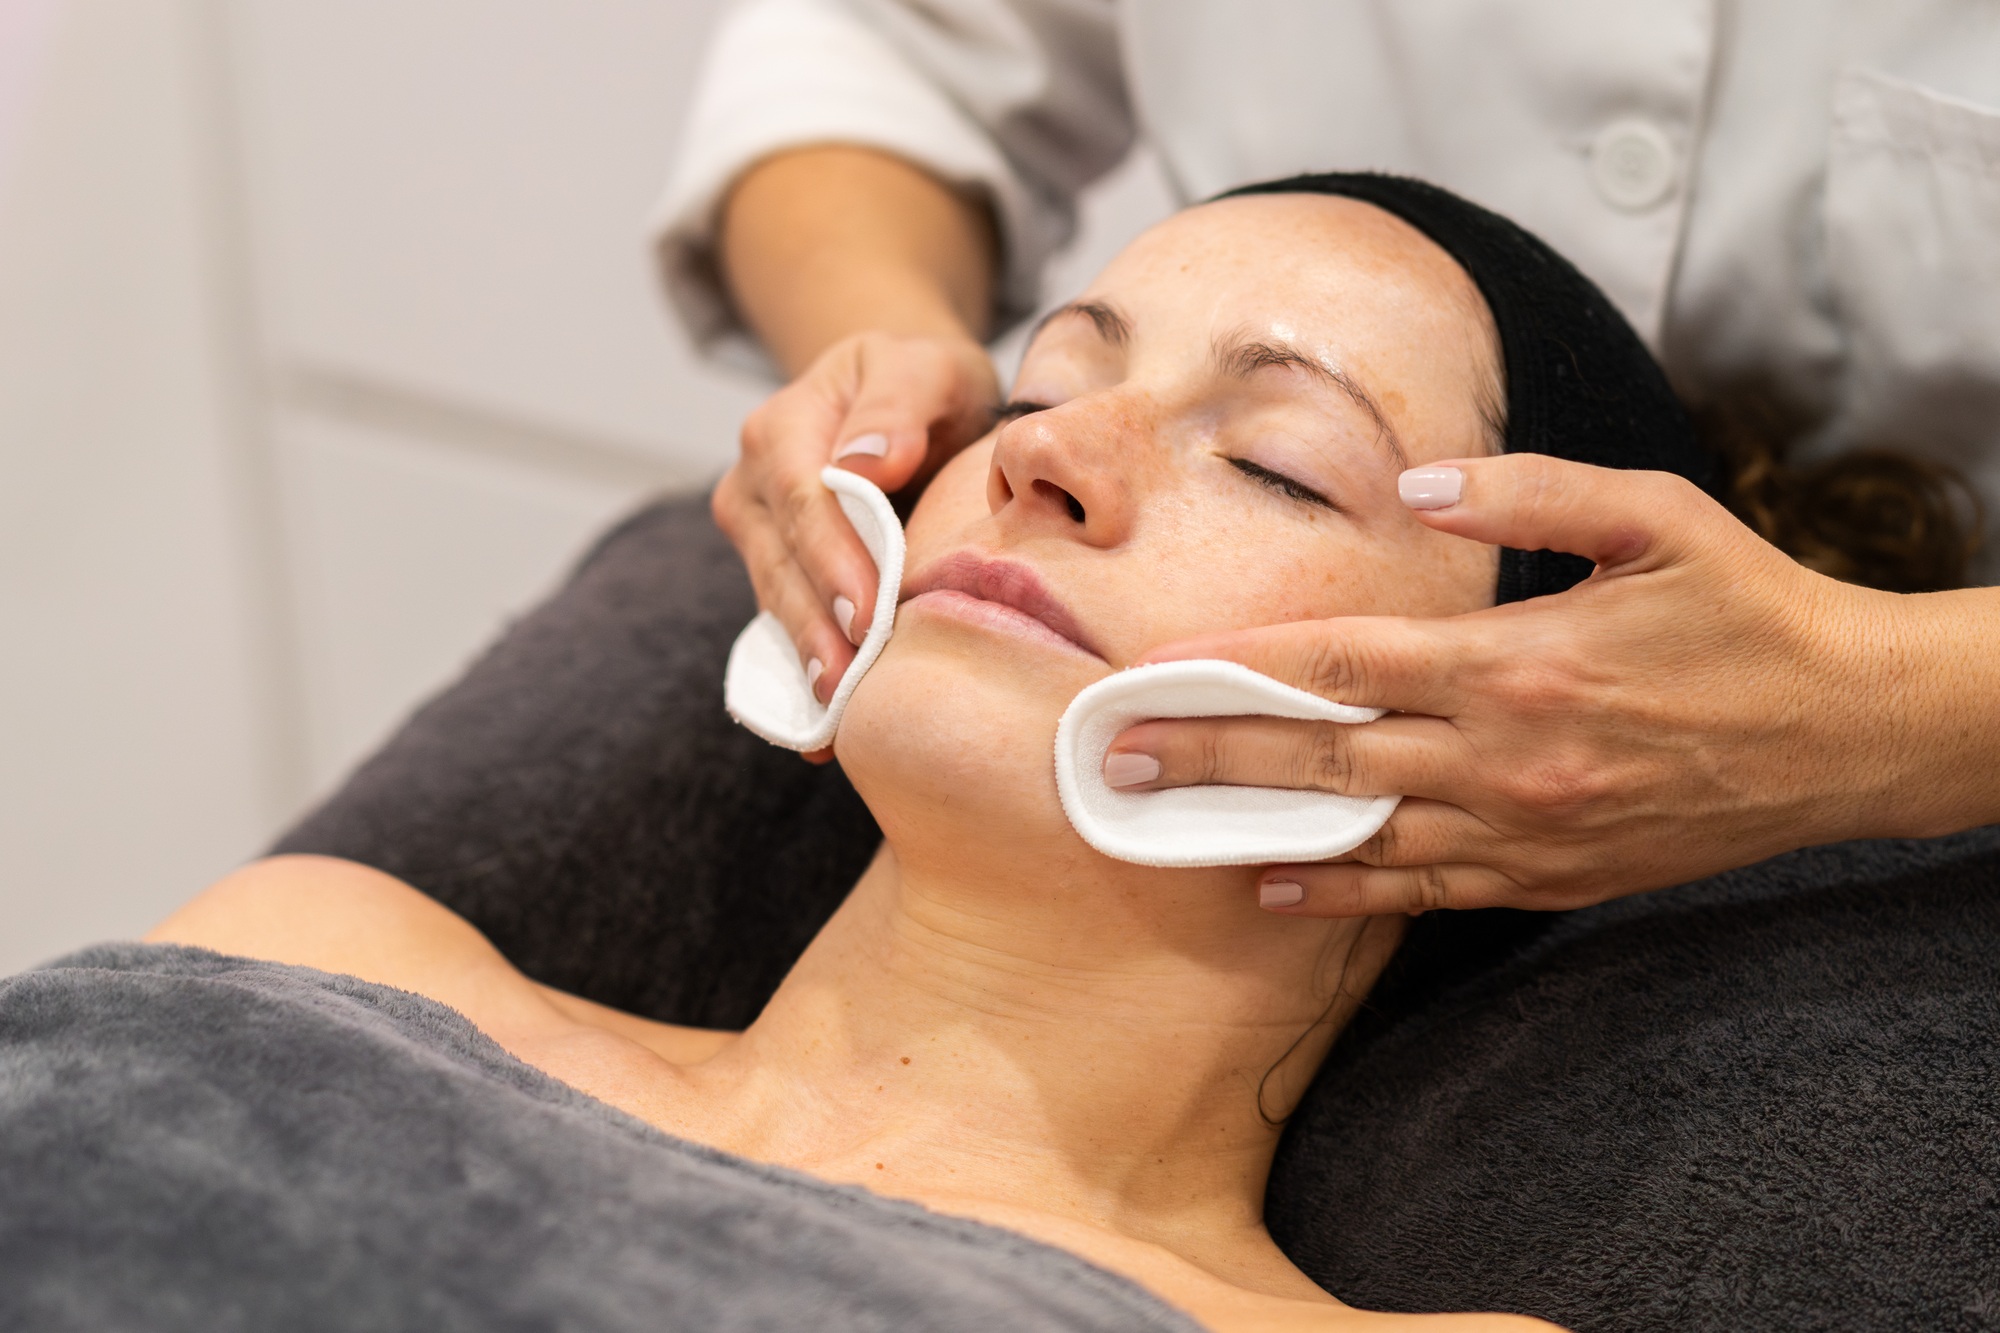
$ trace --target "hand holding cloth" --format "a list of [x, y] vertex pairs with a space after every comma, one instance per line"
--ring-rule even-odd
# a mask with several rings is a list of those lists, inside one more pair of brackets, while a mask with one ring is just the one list
[[1503, 456], [1453, 461], [1404, 474], [1404, 497], [1427, 525], [1503, 548], [1495, 608], [1446, 620], [1352, 617], [1217, 635], [1161, 647], [1145, 661], [1224, 658], [1332, 700], [1393, 712], [1361, 727], [1262, 719], [1146, 722], [1114, 742], [1112, 754], [1145, 753], [1161, 765], [1149, 788], [1228, 782], [1406, 796], [1389, 823], [1339, 864], [1273, 867], [1265, 877], [1281, 910], [1320, 916], [1479, 906], [1568, 907], [1680, 882], [1796, 848], [1846, 837], [1938, 834], [2000, 818], [2000, 791], [1988, 778], [2000, 754], [2000, 667], [1976, 646], [2000, 627], [2000, 603], [1989, 589], [1907, 598], [1841, 584], [1800, 567], [1744, 527], [1709, 495], [1716, 469], [1654, 359], [1601, 293], [1561, 257], [1516, 225], [1432, 186], [1381, 175], [1312, 175], [1251, 187], [1237, 193], [1321, 192], [1363, 199], [1407, 220], [1451, 253], [1481, 289], [1500, 336], [1507, 395]]

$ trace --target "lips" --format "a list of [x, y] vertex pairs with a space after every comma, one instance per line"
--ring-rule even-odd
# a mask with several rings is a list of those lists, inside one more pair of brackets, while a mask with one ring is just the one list
[[930, 592], [953, 592], [1011, 609], [1036, 621], [1069, 644], [1093, 656], [1101, 657], [1067, 608], [1049, 592], [1031, 568], [1016, 562], [983, 557], [963, 551], [938, 559], [904, 584], [902, 600], [906, 602]]

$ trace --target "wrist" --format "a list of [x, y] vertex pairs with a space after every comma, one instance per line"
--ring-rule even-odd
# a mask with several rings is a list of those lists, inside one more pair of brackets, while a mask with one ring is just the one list
[[1883, 791], [1876, 815], [1862, 830], [1876, 836], [1932, 837], [2000, 820], [2000, 659], [1991, 646], [2000, 639], [2000, 589], [1981, 588], [1926, 594], [1861, 593], [1875, 605], [1869, 608], [1874, 703], [1884, 733], [1878, 749]]
[[965, 358], [988, 358], [982, 343], [935, 287], [894, 266], [853, 268], [811, 282], [801, 290], [808, 293], [788, 309], [782, 318], [751, 319], [751, 327], [788, 377], [798, 377], [832, 346], [848, 339], [873, 334], [892, 337], [933, 339], [955, 347]]

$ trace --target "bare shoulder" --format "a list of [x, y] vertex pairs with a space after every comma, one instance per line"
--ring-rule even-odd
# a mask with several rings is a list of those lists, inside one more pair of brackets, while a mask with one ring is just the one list
[[1276, 1333], [1566, 1333], [1557, 1325], [1529, 1316], [1488, 1313], [1436, 1314], [1401, 1314], [1363, 1311], [1339, 1306], [1286, 1302], [1292, 1309], [1282, 1310], [1267, 1307], [1258, 1311], [1245, 1310], [1242, 1319], [1212, 1319], [1209, 1325], [1220, 1333], [1236, 1330]]
[[728, 1036], [652, 1022], [543, 987], [520, 972], [469, 922], [401, 880], [355, 862], [320, 856], [281, 856], [255, 862], [223, 878], [167, 918], [147, 936], [148, 941], [194, 945], [232, 954], [316, 968], [418, 993], [451, 1006], [518, 1055], [527, 1046], [604, 1036], [635, 1044], [671, 1062], [704, 1057]]
[[1365, 1311], [1326, 1301], [1274, 1298], [1254, 1293], [1236, 1293], [1234, 1298], [1189, 1301], [1183, 1293], [1161, 1292], [1218, 1333], [1565, 1333], [1558, 1325], [1528, 1316], [1489, 1313], [1405, 1314]]
[[532, 1014], [533, 986], [470, 923], [397, 878], [357, 863], [320, 856], [281, 856], [255, 862], [223, 878], [167, 918], [147, 936], [150, 941], [196, 945], [227, 953], [313, 967], [427, 995], [468, 1013], [520, 1007]]
[[1379, 1328], [1382, 1333], [1541, 1333], [1567, 1333], [1561, 1326], [1532, 1316], [1492, 1313], [1416, 1315], [1347, 1311], [1342, 1322], [1325, 1324], [1328, 1329], [1351, 1330], [1355, 1333], [1374, 1333]]

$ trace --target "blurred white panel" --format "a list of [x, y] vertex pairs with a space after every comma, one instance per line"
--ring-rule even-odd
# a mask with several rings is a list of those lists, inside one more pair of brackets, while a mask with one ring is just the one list
[[47, 55], [48, 38], [59, 9], [56, 0], [10, 0], [0, 4], [0, 198], [4, 198], [16, 147], [23, 134]]
[[[1037, 315], [1074, 298], [1131, 239], [1179, 207], [1156, 156], [1141, 142], [1119, 167], [1095, 184], [1081, 199], [1077, 234], [1070, 244], [1052, 260], [1044, 278], [1042, 307]], [[1034, 322], [1032, 318], [1008, 333], [993, 350], [1004, 379], [1011, 380]]]
[[1072, 243], [1052, 260], [1045, 281], [1044, 293], [1048, 307], [1070, 300], [1128, 243], [1140, 233], [1180, 207], [1155, 154], [1142, 141], [1119, 166], [1091, 187], [1080, 201], [1078, 232]]
[[216, 330], [220, 321], [201, 208], [202, 164], [185, 8], [170, 0], [59, 3], [31, 98], [16, 125], [9, 186], [0, 197], [0, 975], [90, 940], [135, 935], [260, 845], [276, 815], [257, 729], [259, 691], [242, 570], [255, 563], [238, 541]]
[[709, 0], [593, 0], [588, 5], [506, 0], [232, 0], [234, 57], [242, 73], [245, 132], [268, 339], [276, 360], [351, 378], [372, 378], [555, 429], [657, 451], [700, 472], [718, 472], [734, 451], [736, 426], [761, 394], [696, 361], [663, 311], [642, 227], [669, 165], [684, 97], [716, 4]]
[[307, 703], [309, 765], [315, 790], [326, 790], [391, 731], [413, 706], [453, 678], [511, 618], [553, 588], [592, 538], [646, 495], [649, 487], [638, 476], [581, 476], [434, 444], [359, 424], [292, 416], [279, 425], [281, 472], [291, 523], [291, 557]]

